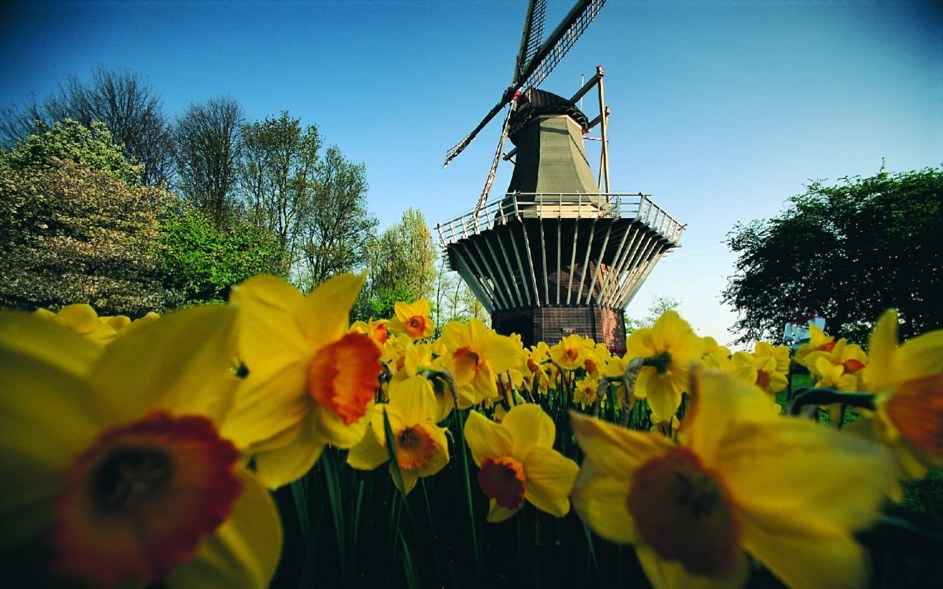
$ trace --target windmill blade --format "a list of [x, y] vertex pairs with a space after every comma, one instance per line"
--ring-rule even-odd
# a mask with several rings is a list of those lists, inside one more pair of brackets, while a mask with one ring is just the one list
[[512, 85], [521, 80], [521, 74], [525, 65], [530, 63], [542, 44], [544, 26], [546, 19], [546, 0], [530, 0], [520, 47], [515, 65], [512, 81]]
[[503, 152], [504, 142], [507, 137], [510, 124], [511, 117], [515, 110], [516, 103], [512, 102], [512, 106], [509, 110], [504, 122], [501, 135], [499, 141], [491, 167], [484, 187], [476, 204], [474, 211], [475, 218], [477, 219], [479, 211], [483, 208], [489, 197], [491, 188], [495, 179], [498, 166]]
[[[448, 150], [443, 167], [445, 167], [470, 144], [476, 136], [497, 114], [506, 105], [511, 102], [518, 91], [525, 86], [535, 87], [541, 83], [569, 50], [605, 4], [605, 0], [579, 0], [550, 37], [544, 42], [525, 66], [519, 69], [520, 75], [506, 90], [501, 99], [472, 131], [457, 144]], [[529, 13], [524, 38], [528, 42], [533, 35], [526, 32], [536, 11], [537, 2], [533, 2], [529, 7]]]
[[513, 92], [506, 92], [499, 103], [495, 105], [478, 125], [464, 138], [457, 144], [447, 151], [446, 159], [442, 167], [445, 167], [470, 144], [476, 136], [501, 110], [506, 105], [513, 99]]
[[[514, 85], [520, 80], [524, 65], [530, 62], [538, 49], [543, 35], [543, 31], [546, 14], [546, 0], [530, 0], [524, 30], [511, 85], [505, 92], [502, 98], [470, 133], [448, 151], [443, 167], [447, 167], [449, 163], [471, 143], [477, 135], [498, 113], [502, 108], [513, 100], [515, 93], [520, 87]], [[504, 134], [507, 130], [507, 124], [505, 124]], [[501, 143], [503, 144], [504, 136], [502, 135]]]
[[530, 87], [536, 87], [544, 80], [575, 43], [602, 8], [606, 0], [580, 0], [537, 52], [528, 64], [523, 68], [520, 80], [515, 91], [525, 86]]

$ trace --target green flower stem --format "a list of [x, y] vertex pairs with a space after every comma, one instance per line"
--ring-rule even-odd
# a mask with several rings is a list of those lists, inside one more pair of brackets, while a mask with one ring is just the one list
[[795, 397], [789, 405], [788, 410], [788, 415], [799, 415], [802, 407], [809, 405], [822, 405], [841, 404], [871, 410], [875, 409], [874, 399], [875, 395], [869, 392], [846, 393], [827, 388], [804, 388], [796, 391]]
[[619, 424], [623, 427], [628, 427], [631, 411], [631, 400], [634, 395], [634, 390], [639, 374], [647, 359], [637, 358], [633, 358], [627, 365], [622, 378], [622, 382], [625, 389], [625, 393], [622, 402], [620, 420]]

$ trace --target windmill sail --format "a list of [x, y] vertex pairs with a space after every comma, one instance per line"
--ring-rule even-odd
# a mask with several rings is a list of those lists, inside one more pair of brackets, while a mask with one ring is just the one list
[[[447, 165], [468, 146], [476, 136], [505, 106], [511, 102], [518, 91], [525, 86], [536, 87], [544, 80], [569, 50], [595, 17], [605, 3], [605, 0], [580, 0], [546, 41], [534, 53], [533, 57], [524, 65], [517, 68], [518, 76], [504, 93], [501, 99], [472, 131], [457, 144], [448, 150], [443, 167]], [[528, 41], [525, 45], [530, 46], [529, 39], [534, 35], [528, 35], [527, 28], [531, 25], [532, 17], [536, 12], [536, 1], [528, 8], [532, 11], [525, 26], [524, 39]]]
[[[626, 338], [624, 309], [661, 256], [677, 247], [684, 226], [654, 204], [645, 194], [609, 193], [608, 142], [602, 68], [570, 99], [537, 88], [597, 15], [605, 0], [581, 0], [547, 39], [541, 43], [545, 6], [544, 0], [531, 0], [511, 84], [501, 99], [474, 131], [449, 152], [447, 162], [457, 155], [499, 111], [509, 104], [497, 151], [484, 188], [473, 211], [436, 226], [451, 269], [457, 271], [490, 315], [493, 328], [499, 333], [519, 335], [524, 346], [542, 341], [552, 345], [568, 334], [577, 333], [616, 350], [624, 348]], [[504, 197], [488, 199], [506, 137], [514, 144], [514, 170]], [[604, 192], [592, 172], [582, 138], [598, 123], [601, 134], [600, 178], [606, 178]], [[599, 90], [599, 115], [591, 120], [575, 103], [593, 87]]]

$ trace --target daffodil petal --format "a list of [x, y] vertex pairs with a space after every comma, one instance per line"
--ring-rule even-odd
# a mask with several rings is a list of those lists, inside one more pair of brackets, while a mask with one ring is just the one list
[[575, 462], [551, 448], [545, 447], [535, 447], [525, 456], [524, 463], [526, 477], [525, 490], [525, 498], [541, 510], [559, 517], [565, 515], [569, 510], [569, 502], [568, 497], [575, 483], [579, 468]]
[[431, 383], [425, 378], [421, 376], [414, 376], [403, 380], [390, 383], [388, 394], [391, 408], [395, 408], [404, 423], [417, 423], [434, 419], [438, 411], [435, 395]]
[[32, 357], [48, 364], [57, 366], [62, 371], [77, 375], [87, 374], [94, 362], [104, 350], [85, 338], [74, 333], [66, 327], [34, 314], [9, 311], [0, 311], [0, 348], [23, 357]]
[[367, 408], [367, 413], [355, 422], [348, 424], [339, 416], [328, 408], [316, 405], [312, 412], [312, 418], [317, 425], [320, 437], [326, 442], [340, 448], [350, 448], [359, 443], [365, 434], [370, 423], [370, 415], [372, 411], [373, 402], [371, 401]]
[[494, 373], [503, 373], [511, 369], [516, 364], [518, 355], [520, 348], [517, 342], [506, 336], [494, 334], [489, 342], [487, 351], [488, 357], [488, 361]]
[[92, 399], [100, 424], [105, 425], [137, 419], [158, 407], [179, 414], [204, 414], [219, 423], [230, 409], [238, 380], [230, 374], [235, 353], [236, 309], [220, 305], [191, 308], [171, 313], [152, 323], [119, 338], [109, 346], [90, 374], [90, 380], [98, 393]]
[[316, 348], [340, 338], [347, 330], [349, 322], [349, 311], [353, 305], [363, 285], [366, 275], [343, 274], [334, 277], [319, 285], [298, 305], [297, 325], [306, 340]]
[[[418, 480], [418, 474], [414, 471], [404, 470], [400, 470], [403, 483], [403, 492], [406, 496], [413, 490]], [[395, 483], [395, 477], [394, 480]]]
[[904, 371], [904, 379], [917, 378], [943, 371], [943, 330], [936, 330], [905, 341], [898, 350], [899, 358], [899, 368]]
[[653, 368], [645, 367], [639, 377], [636, 386], [645, 392], [645, 397], [648, 402], [655, 421], [669, 421], [677, 412], [682, 400], [682, 391], [675, 384], [674, 380], [670, 374], [658, 375]]
[[684, 445], [693, 449], [707, 465], [711, 464], [729, 424], [741, 422], [766, 421], [777, 419], [770, 411], [770, 403], [766, 394], [758, 388], [723, 372], [709, 369], [698, 369], [692, 377], [691, 400], [685, 420], [681, 427], [678, 436]]
[[359, 444], [350, 449], [347, 458], [347, 463], [353, 468], [361, 470], [372, 470], [390, 459], [385, 445], [380, 445], [373, 430], [369, 429]]
[[306, 385], [304, 367], [287, 367], [267, 373], [250, 372], [247, 378], [239, 382], [234, 395], [233, 406], [221, 428], [222, 435], [230, 439], [240, 448], [254, 451], [272, 448], [270, 441], [280, 438], [283, 433], [297, 430], [313, 408], [313, 402], [308, 395], [301, 393]]
[[813, 539], [803, 533], [770, 526], [765, 522], [758, 522], [750, 518], [744, 518], [742, 546], [789, 587], [866, 587], [868, 570], [863, 547], [850, 536], [818, 537]]
[[0, 552], [35, 535], [52, 523], [51, 503], [63, 485], [65, 469], [70, 460], [94, 439], [97, 430], [88, 412], [89, 392], [84, 383], [74, 374], [34, 356], [26, 356], [0, 346], [0, 436], [0, 452], [3, 474], [0, 478]]
[[262, 483], [272, 489], [280, 487], [299, 479], [311, 469], [319, 458], [325, 444], [313, 431], [313, 426], [310, 422], [306, 422], [295, 439], [289, 444], [272, 450], [261, 452], [255, 456], [255, 474]]
[[895, 483], [892, 462], [884, 449], [858, 436], [837, 431], [797, 418], [778, 417], [773, 422], [739, 424], [729, 427], [713, 468], [720, 473], [743, 518], [762, 523], [768, 531], [774, 528], [785, 537], [800, 535], [812, 544], [817, 537], [827, 538], [850, 533], [867, 525], [879, 515], [887, 492]]
[[195, 559], [176, 568], [167, 578], [167, 586], [183, 589], [202, 589], [208, 587], [225, 587], [235, 589], [263, 589], [268, 587], [274, 575], [281, 552], [282, 534], [278, 513], [269, 493], [260, 483], [247, 473], [241, 473], [244, 489], [243, 494], [236, 503], [232, 515], [216, 532], [201, 544]]
[[554, 421], [543, 410], [538, 404], [525, 404], [512, 407], [500, 424], [511, 433], [513, 447], [512, 455], [519, 459], [523, 459], [526, 454], [534, 447], [552, 447], [556, 434]]
[[723, 473], [725, 484], [732, 490], [743, 527], [742, 546], [791, 586], [863, 586], [866, 572], [862, 550], [850, 534], [865, 527], [879, 515], [885, 496], [894, 484], [894, 471], [884, 450], [862, 438], [791, 418], [778, 418], [776, 422], [743, 424], [730, 429], [716, 458], [716, 468]]
[[436, 473], [447, 465], [449, 461], [448, 443], [448, 439], [445, 428], [435, 426], [430, 420], [425, 423], [417, 426], [423, 428], [436, 445], [436, 451], [430, 459], [431, 460], [416, 472], [421, 476], [429, 476]]
[[863, 377], [868, 388], [876, 392], [886, 388], [895, 374], [894, 357], [894, 351], [897, 346], [897, 311], [892, 309], [884, 312], [880, 317], [874, 327], [871, 336], [868, 349], [869, 361], [865, 368]]
[[708, 577], [688, 573], [679, 561], [663, 561], [650, 547], [640, 544], [636, 549], [636, 553], [648, 579], [656, 589], [738, 589], [744, 586], [749, 576], [749, 569], [745, 558], [741, 553], [734, 571], [727, 575], [720, 577], [714, 576]]
[[660, 454], [674, 446], [673, 442], [660, 435], [631, 431], [597, 419], [592, 418], [570, 411], [572, 429], [583, 452], [597, 467], [614, 476], [624, 477], [628, 481], [628, 474], [642, 462]]
[[586, 460], [581, 467], [571, 497], [574, 509], [582, 521], [600, 536], [613, 542], [626, 544], [636, 543], [638, 539], [633, 519], [628, 510], [627, 501], [631, 471], [622, 476], [614, 476], [598, 468], [594, 462]]
[[239, 309], [240, 325], [239, 353], [251, 371], [264, 369], [267, 362], [286, 356], [309, 359], [313, 349], [305, 340], [299, 331], [296, 316], [304, 297], [297, 289], [275, 277], [262, 275], [253, 277], [232, 288], [230, 304]]
[[515, 515], [520, 509], [520, 507], [511, 509], [500, 506], [495, 499], [491, 499], [489, 505], [489, 512], [485, 520], [491, 523], [499, 523], [505, 521]]
[[480, 466], [482, 461], [489, 456], [494, 457], [511, 456], [512, 442], [510, 433], [478, 412], [470, 411], [466, 419], [463, 434], [475, 464]]

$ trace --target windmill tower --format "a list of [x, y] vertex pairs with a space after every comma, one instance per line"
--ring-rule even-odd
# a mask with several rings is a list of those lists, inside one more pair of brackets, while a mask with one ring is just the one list
[[[542, 340], [552, 345], [570, 333], [582, 334], [617, 350], [625, 347], [624, 310], [660, 257], [678, 245], [684, 226], [650, 201], [648, 194], [610, 193], [607, 136], [608, 109], [605, 104], [602, 69], [569, 99], [537, 88], [598, 13], [606, 0], [579, 0], [555, 31], [542, 43], [546, 0], [530, 0], [512, 84], [478, 126], [447, 153], [447, 166], [505, 106], [509, 106], [495, 156], [479, 200], [472, 211], [436, 226], [451, 268], [457, 271], [492, 317], [493, 328], [502, 334], [519, 333], [526, 346]], [[601, 151], [598, 177], [591, 171], [583, 142], [583, 136], [598, 125], [601, 133]], [[505, 196], [488, 200], [500, 160], [514, 161], [514, 170]], [[578, 100], [596, 88], [600, 113], [591, 121], [576, 105]], [[504, 155], [505, 138], [515, 146]]]

